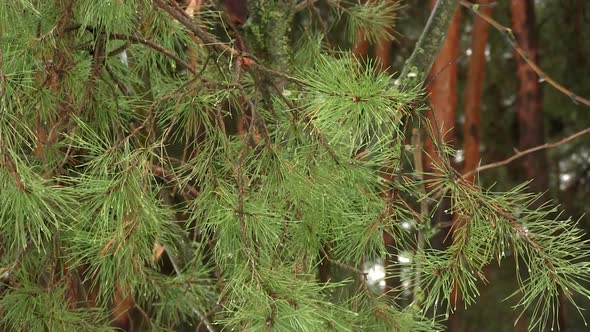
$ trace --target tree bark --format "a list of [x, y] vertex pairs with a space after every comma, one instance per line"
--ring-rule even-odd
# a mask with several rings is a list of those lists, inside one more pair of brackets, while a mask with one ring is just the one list
[[353, 46], [352, 51], [355, 57], [360, 60], [365, 58], [367, 57], [369, 44], [367, 38], [366, 40], [365, 33], [361, 30], [360, 30], [356, 33], [358, 34], [356, 38], [355, 42]]
[[[473, 23], [471, 49], [471, 56], [468, 71], [466, 88], [465, 93], [465, 120], [463, 129], [464, 133], [464, 159], [463, 172], [466, 173], [471, 171], [478, 167], [480, 160], [480, 108], [486, 64], [485, 52], [488, 36], [488, 28], [489, 24], [479, 16], [473, 15], [474, 19]], [[494, 0], [480, 0], [478, 3], [482, 5], [479, 10], [483, 14], [490, 17], [494, 9], [491, 5]], [[475, 173], [465, 179], [469, 181], [474, 181], [476, 175]]]
[[[386, 71], [391, 72], [391, 54], [392, 40], [389, 38], [385, 38], [377, 41], [375, 48], [375, 53], [376, 63], [380, 71]], [[393, 22], [391, 22], [389, 27], [387, 28], [387, 32], [392, 35], [393, 31]], [[393, 5], [398, 0], [388, 0]]]
[[[542, 106], [542, 92], [538, 77], [520, 56], [515, 55], [518, 82], [519, 80], [517, 115], [519, 134], [519, 149], [524, 150], [536, 146], [544, 144], [545, 140], [544, 129], [544, 120]], [[535, 31], [534, 0], [511, 0], [512, 28], [518, 44], [529, 56], [532, 61], [538, 63], [537, 37]], [[521, 163], [524, 178], [532, 181], [529, 188], [535, 192], [545, 192], [548, 187], [547, 158], [544, 151], [540, 151], [522, 158]]]
[[391, 72], [391, 53], [392, 41], [388, 39], [382, 39], [384, 40], [379, 40], [375, 46], [375, 52], [376, 62], [377, 66], [380, 71], [386, 71]]
[[[455, 136], [454, 132], [457, 102], [457, 62], [459, 51], [460, 11], [456, 10], [452, 17], [444, 43], [434, 62], [430, 71], [427, 88], [431, 108], [428, 112], [429, 123], [432, 128], [432, 135], [425, 135], [424, 145], [427, 155], [424, 159], [424, 170], [427, 172], [438, 173], [433, 164], [441, 164], [441, 159], [435, 143], [442, 144], [451, 144], [454, 140]], [[441, 249], [450, 245], [451, 237], [447, 236], [449, 229], [443, 229], [432, 240], [432, 246]], [[450, 200], [444, 199], [433, 219], [434, 224], [450, 221], [450, 216], [444, 212], [450, 205]], [[449, 331], [453, 331], [456, 315], [451, 315], [449, 321]], [[432, 0], [432, 5], [436, 11], [436, 6], [440, 5], [441, 1]], [[460, 295], [454, 298], [460, 299]], [[456, 303], [452, 304], [456, 307]]]
[[404, 85], [410, 86], [421, 85], [430, 69], [435, 58], [446, 36], [453, 17], [459, 5], [460, 0], [438, 0], [427, 23], [425, 28], [420, 37], [413, 52], [404, 65], [401, 72], [399, 79], [404, 82]]
[[[464, 134], [464, 159], [463, 172], [465, 173], [477, 168], [480, 161], [480, 146], [479, 142], [480, 124], [480, 107], [483, 85], [486, 61], [485, 56], [485, 50], [487, 42], [489, 24], [477, 15], [473, 15], [474, 19], [473, 24], [471, 46], [471, 55], [468, 69], [467, 82], [465, 90], [465, 108], [464, 110], [465, 120], [463, 128]], [[462, 317], [464, 317], [463, 308], [457, 303], [462, 301], [461, 297], [456, 286], [452, 290], [453, 294], [452, 297], [456, 301], [453, 305], [460, 309], [449, 317], [448, 326], [448, 332], [460, 331], [461, 327]], [[478, 3], [481, 4], [480, 11], [485, 15], [490, 16], [494, 7], [488, 5], [494, 0], [479, 0]], [[456, 229], [465, 225], [470, 221], [455, 214], [453, 222], [455, 225]], [[465, 180], [473, 182], [475, 179], [475, 174], [467, 176]]]
[[[517, 54], [515, 54], [517, 75], [519, 81], [517, 115], [519, 133], [518, 146], [520, 150], [525, 150], [545, 143], [544, 118], [542, 104], [542, 89], [538, 77], [531, 67]], [[517, 43], [534, 63], [538, 63], [538, 50], [535, 17], [534, 0], [511, 0], [512, 29]], [[532, 192], [541, 193], [546, 193], [549, 185], [548, 172], [548, 163], [546, 154], [543, 150], [527, 155], [521, 159], [521, 165], [524, 178], [531, 181], [529, 188]], [[561, 293], [559, 298], [560, 308], [558, 315], [558, 323], [562, 331], [566, 329], [566, 315], [565, 310], [567, 302]], [[544, 194], [540, 199], [533, 203], [532, 207], [538, 207], [549, 198]]]
[[[435, 60], [430, 73], [429, 83], [427, 87], [431, 109], [428, 113], [430, 123], [433, 128], [434, 137], [426, 137], [425, 144], [426, 153], [430, 156], [425, 159], [425, 170], [428, 172], [434, 172], [433, 162], [439, 164], [440, 160], [433, 140], [441, 139], [441, 143], [450, 144], [455, 138], [454, 132], [457, 102], [457, 60], [459, 51], [458, 47], [460, 20], [460, 11], [457, 11], [454, 15], [443, 45]], [[432, 0], [433, 6], [436, 0]]]

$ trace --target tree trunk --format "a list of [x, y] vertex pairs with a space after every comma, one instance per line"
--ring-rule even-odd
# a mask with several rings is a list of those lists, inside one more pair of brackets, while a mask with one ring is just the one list
[[416, 84], [422, 84], [425, 77], [432, 65], [433, 61], [440, 49], [446, 36], [449, 31], [449, 27], [461, 0], [438, 0], [435, 5], [426, 25], [412, 53], [403, 66], [399, 79], [403, 81], [403, 84], [412, 87]]
[[[471, 171], [477, 167], [480, 161], [480, 106], [483, 87], [486, 60], [485, 55], [485, 51], [488, 35], [488, 28], [489, 24], [479, 16], [473, 15], [474, 19], [472, 32], [471, 55], [468, 71], [467, 81], [465, 93], [465, 111], [464, 134], [464, 163], [463, 172], [466, 173]], [[482, 5], [479, 10], [483, 15], [491, 16], [493, 9], [491, 5], [494, 0], [480, 0], [478, 3]], [[473, 174], [465, 179], [469, 181], [474, 181], [476, 174]]]
[[[515, 55], [517, 75], [519, 81], [517, 115], [519, 132], [519, 149], [524, 150], [545, 143], [544, 132], [544, 121], [542, 107], [542, 90], [536, 74], [519, 55]], [[537, 38], [535, 28], [534, 0], [511, 0], [512, 20], [512, 29], [515, 35], [517, 42], [533, 62], [538, 62]], [[548, 179], [546, 155], [544, 150], [525, 156], [520, 160], [524, 178], [532, 181], [529, 188], [535, 192], [545, 192], [548, 187]]]
[[[456, 10], [452, 18], [445, 41], [432, 66], [426, 85], [431, 108], [428, 112], [429, 123], [432, 129], [431, 135], [425, 135], [425, 141], [424, 145], [427, 155], [424, 161], [424, 171], [436, 173], [436, 168], [433, 164], [442, 164], [439, 156], [440, 150], [436, 149], [438, 144], [451, 144], [455, 139], [454, 131], [457, 102], [457, 67], [460, 20], [460, 11]], [[441, 249], [450, 244], [451, 237], [447, 236], [449, 229], [443, 229], [432, 238], [432, 246]], [[444, 199], [433, 219], [434, 224], [450, 221], [449, 217], [444, 211], [448, 209], [450, 202]], [[452, 330], [454, 314], [449, 321], [449, 332]], [[431, 4], [435, 8], [437, 0], [432, 0]]]
[[[522, 151], [545, 143], [544, 120], [542, 105], [542, 89], [538, 77], [531, 67], [517, 54], [515, 54], [517, 77], [519, 81], [517, 113], [519, 140], [518, 148]], [[534, 63], [538, 63], [538, 52], [534, 0], [511, 0], [512, 29], [517, 43]], [[521, 160], [522, 173], [524, 178], [531, 181], [529, 188], [532, 192], [540, 193], [548, 191], [548, 163], [545, 149], [525, 156]], [[566, 319], [565, 310], [567, 302], [561, 293], [559, 298], [560, 308], [558, 315], [558, 324], [563, 332], [566, 327]], [[534, 203], [533, 207], [538, 207], [549, 198], [545, 195]]]
[[366, 58], [368, 53], [368, 46], [369, 48], [368, 40], [366, 39], [364, 31], [360, 30], [359, 30], [353, 46], [352, 51], [355, 57], [360, 60]]
[[[375, 48], [375, 53], [376, 63], [380, 71], [386, 71], [391, 72], [391, 54], [392, 40], [388, 38], [384, 38], [377, 41]], [[392, 21], [387, 29], [388, 34], [393, 34], [393, 23]], [[395, 4], [396, 0], [389, 0], [390, 4]]]
[[[456, 88], [457, 86], [457, 69], [458, 47], [460, 16], [460, 12], [458, 10], [453, 17], [444, 43], [440, 51], [436, 57], [430, 73], [427, 85], [428, 96], [431, 107], [431, 109], [428, 113], [429, 122], [433, 129], [432, 131], [434, 138], [429, 135], [425, 135], [425, 148], [427, 155], [424, 161], [425, 172], [434, 172], [433, 163], [440, 163], [440, 159], [436, 150], [436, 142], [450, 144], [454, 139], [454, 131], [457, 100]], [[437, 0], [432, 0], [433, 7]]]
[[[465, 119], [463, 130], [464, 130], [464, 159], [463, 172], [465, 173], [474, 169], [478, 166], [480, 159], [480, 146], [479, 142], [480, 130], [480, 106], [483, 87], [486, 60], [485, 55], [485, 50], [487, 42], [489, 24], [479, 16], [473, 15], [473, 23], [471, 47], [471, 55], [469, 64], [465, 94], [465, 107], [464, 111]], [[457, 294], [456, 286], [453, 290], [455, 301], [454, 306], [459, 309], [449, 318], [448, 327], [448, 332], [459, 331], [462, 325], [461, 325], [464, 315], [462, 307], [456, 303], [461, 301], [461, 294]], [[482, 5], [479, 10], [483, 14], [487, 16], [491, 16], [493, 7], [489, 5], [494, 0], [479, 0], [478, 3]], [[455, 227], [459, 228], [470, 221], [457, 215], [454, 218]], [[472, 174], [465, 180], [473, 182], [476, 174]], [[484, 273], [488, 274], [487, 269]]]

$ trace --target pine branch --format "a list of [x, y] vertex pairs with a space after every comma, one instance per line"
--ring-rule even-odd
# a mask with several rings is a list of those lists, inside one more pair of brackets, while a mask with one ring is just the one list
[[154, 0], [155, 5], [170, 15], [197, 37], [203, 41], [205, 46], [213, 49], [219, 52], [224, 56], [237, 59], [246, 63], [251, 62], [242, 60], [246, 58], [253, 61], [252, 66], [272, 76], [273, 75], [297, 84], [303, 85], [305, 83], [286, 74], [262, 65], [260, 60], [255, 58], [251, 55], [245, 56], [244, 52], [229, 46], [225, 43], [221, 42], [217, 37], [205, 31], [196, 25], [188, 14], [184, 11], [166, 3], [164, 0]]
[[[194, 313], [199, 317], [200, 321], [199, 325], [203, 324], [209, 332], [216, 332], [215, 327], [214, 329], [209, 320], [207, 316], [208, 315], [203, 315], [194, 305], [190, 305], [190, 310]], [[177, 262], [176, 263], [176, 258], [171, 254], [169, 250], [165, 250], [173, 267], [174, 271], [178, 277], [179, 276], [183, 273], [182, 272]]]

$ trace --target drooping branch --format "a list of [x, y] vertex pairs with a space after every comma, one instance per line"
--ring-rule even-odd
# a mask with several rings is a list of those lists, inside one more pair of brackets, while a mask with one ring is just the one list
[[459, 6], [460, 0], [438, 0], [418, 41], [413, 52], [404, 65], [398, 80], [402, 81], [409, 79], [407, 83], [414, 82], [421, 85], [429, 71], [438, 52], [444, 41], [455, 12]]

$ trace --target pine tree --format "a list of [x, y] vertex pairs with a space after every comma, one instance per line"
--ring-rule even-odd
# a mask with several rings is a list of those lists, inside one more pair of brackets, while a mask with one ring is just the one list
[[[117, 328], [136, 331], [179, 330], [187, 326], [206, 331], [234, 330], [319, 331], [435, 331], [454, 308], [452, 294], [459, 293], [465, 306], [475, 302], [486, 265], [504, 260], [509, 252], [519, 268], [514, 272], [520, 286], [513, 294], [516, 309], [529, 313], [531, 330], [553, 324], [560, 290], [573, 303], [573, 294], [590, 295], [584, 283], [590, 277], [590, 246], [572, 220], [563, 217], [552, 207], [530, 208], [538, 197], [525, 192], [525, 184], [505, 193], [465, 181], [449, 164], [451, 149], [433, 135], [437, 150], [435, 172], [426, 177], [418, 166], [421, 146], [408, 144], [413, 129], [427, 127], [422, 84], [460, 1], [439, 0], [415, 50], [398, 77], [382, 71], [370, 61], [362, 62], [345, 49], [336, 49], [330, 37], [348, 38], [341, 43], [353, 45], [359, 30], [370, 43], [392, 37], [390, 28], [399, 4], [391, 1], [337, 1], [249, 0], [246, 7], [235, 1], [115, 0], [13, 0], [0, 2], [0, 232], [1, 274], [0, 313], [2, 328], [7, 331], [108, 331]], [[383, 234], [393, 237], [395, 249], [411, 257], [411, 264], [388, 265], [387, 277], [397, 277], [410, 283], [411, 299], [397, 288], [386, 293], [367, 285], [363, 261], [396, 261], [388, 256]], [[438, 231], [429, 223], [443, 197], [452, 201], [448, 212], [465, 221], [453, 229], [453, 244], [444, 250], [431, 249], [427, 240]], [[318, 276], [318, 267], [328, 261], [333, 268], [323, 282]]]

